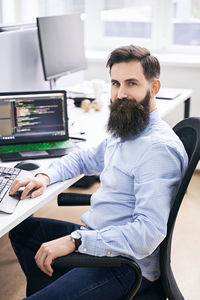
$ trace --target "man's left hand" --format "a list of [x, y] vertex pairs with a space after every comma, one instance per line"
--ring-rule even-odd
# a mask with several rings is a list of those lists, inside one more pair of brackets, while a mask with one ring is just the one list
[[42, 244], [35, 256], [35, 260], [38, 267], [46, 274], [52, 277], [53, 271], [52, 265], [54, 260], [55, 259], [73, 252], [75, 249], [75, 245], [73, 241], [72, 240], [70, 235], [68, 235]]

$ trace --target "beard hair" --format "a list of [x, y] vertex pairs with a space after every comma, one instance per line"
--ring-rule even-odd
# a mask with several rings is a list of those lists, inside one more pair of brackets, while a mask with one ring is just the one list
[[119, 98], [110, 104], [110, 114], [107, 125], [107, 131], [111, 133], [116, 138], [120, 137], [124, 139], [129, 139], [137, 135], [143, 131], [146, 127], [149, 121], [150, 105], [150, 91], [148, 90], [144, 98], [138, 103], [134, 98], [130, 99], [126, 98], [120, 99]]

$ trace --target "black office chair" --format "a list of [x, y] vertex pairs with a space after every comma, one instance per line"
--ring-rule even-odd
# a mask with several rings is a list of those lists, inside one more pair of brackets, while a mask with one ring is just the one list
[[[167, 298], [170, 300], [183, 300], [184, 298], [178, 287], [171, 268], [171, 246], [172, 236], [176, 218], [183, 198], [195, 169], [200, 158], [200, 118], [188, 118], [178, 123], [173, 129], [182, 141], [189, 157], [189, 163], [184, 176], [180, 183], [169, 218], [167, 228], [167, 235], [160, 246], [160, 265], [161, 275], [159, 279], [150, 286], [147, 290], [136, 295], [141, 283], [142, 275], [139, 267], [137, 263], [121, 256], [113, 257], [97, 257], [89, 255], [77, 253], [73, 253], [56, 259], [54, 266], [56, 268], [79, 267], [100, 267], [112, 266], [114, 267], [119, 266], [124, 263], [130, 265], [136, 271], [137, 281], [127, 295], [125, 299], [129, 300], [134, 298], [134, 300], [166, 300]], [[58, 205], [62, 206], [89, 205], [90, 201], [90, 195], [86, 194], [81, 194], [63, 193], [58, 196]]]

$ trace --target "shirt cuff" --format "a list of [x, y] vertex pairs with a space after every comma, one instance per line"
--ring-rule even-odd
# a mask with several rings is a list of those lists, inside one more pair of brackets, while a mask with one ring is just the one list
[[101, 257], [102, 256], [117, 256], [109, 250], [105, 248], [105, 245], [103, 245], [101, 236], [99, 231], [97, 230], [77, 230], [81, 236], [81, 244], [78, 249], [79, 252], [82, 253], [97, 256]]
[[34, 175], [36, 176], [40, 174], [41, 174], [45, 175], [49, 177], [50, 181], [49, 185], [54, 183], [58, 181], [57, 176], [55, 176], [55, 170], [47, 169], [43, 168], [45, 169], [40, 168], [42, 169], [37, 173]]
[[50, 179], [50, 184], [52, 184], [58, 181], [57, 177], [55, 173], [55, 170], [51, 169], [46, 169], [44, 172], [44, 174], [48, 176]]

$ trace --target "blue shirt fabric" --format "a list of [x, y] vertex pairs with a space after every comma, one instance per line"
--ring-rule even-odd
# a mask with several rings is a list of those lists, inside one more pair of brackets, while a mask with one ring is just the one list
[[151, 113], [148, 125], [142, 133], [130, 140], [123, 140], [119, 138], [109, 137], [103, 141], [96, 147], [79, 150], [52, 162], [45, 172], [50, 178], [51, 183], [68, 179], [83, 173], [87, 175], [100, 173], [100, 188], [91, 196], [91, 208], [83, 214], [81, 219], [84, 224], [79, 231], [82, 237], [82, 242], [78, 250], [83, 253], [99, 256], [112, 256], [121, 255], [134, 259], [140, 266], [144, 277], [151, 281], [155, 280], [160, 276], [159, 265], [159, 245], [166, 235], [168, 217], [174, 196], [179, 182], [182, 177], [187, 166], [188, 158], [182, 143], [170, 127], [160, 119], [157, 109]]

